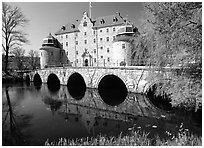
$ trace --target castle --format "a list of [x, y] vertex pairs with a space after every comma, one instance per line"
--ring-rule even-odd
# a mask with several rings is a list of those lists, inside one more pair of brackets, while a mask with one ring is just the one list
[[131, 65], [131, 60], [130, 56], [132, 47], [131, 39], [138, 35], [138, 29], [135, 27], [118, 13], [111, 15], [103, 17], [99, 17], [93, 20], [89, 17], [87, 12], [84, 12], [81, 20], [77, 20], [74, 22], [61, 27], [55, 34], [56, 38], [49, 34], [43, 41], [42, 47], [40, 48], [41, 54], [41, 68], [45, 68], [51, 66], [60, 66], [68, 64], [70, 66], [78, 66], [76, 67], [85, 66], [118, 66]]

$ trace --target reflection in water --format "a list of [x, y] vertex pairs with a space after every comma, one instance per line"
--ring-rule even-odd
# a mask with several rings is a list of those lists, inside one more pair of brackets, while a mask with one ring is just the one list
[[19, 116], [15, 110], [15, 106], [16, 108], [14, 101], [12, 104], [9, 94], [9, 89], [6, 85], [5, 96], [6, 94], [6, 102], [5, 100], [1, 103], [3, 103], [2, 110], [3, 108], [2, 117], [3, 115], [2, 122], [2, 132], [4, 136], [2, 138], [2, 145], [11, 145], [9, 146], [16, 145], [28, 145], [31, 137], [27, 134], [25, 134], [22, 132], [23, 128], [27, 127], [30, 125], [29, 123], [32, 118], [32, 115], [26, 114]]
[[[153, 106], [146, 97], [140, 94], [129, 93], [124, 101], [120, 104], [114, 107], [106, 104], [96, 89], [87, 89], [82, 99], [77, 100], [71, 96], [66, 86], [61, 86], [58, 92], [52, 94], [45, 84], [37, 91], [31, 84], [31, 87], [24, 88], [25, 94], [21, 97], [26, 97], [18, 106], [24, 106], [24, 108], [19, 108], [14, 112], [18, 111], [25, 114], [28, 112], [32, 112], [33, 118], [29, 118], [27, 123], [31, 122], [30, 127], [22, 126], [25, 134], [33, 136], [30, 145], [44, 145], [44, 142], [48, 139], [52, 140], [57, 140], [62, 137], [69, 138], [80, 138], [90, 136], [97, 136], [98, 134], [117, 135], [121, 133], [125, 134], [129, 132], [128, 129], [133, 128], [139, 130], [144, 130], [150, 133], [149, 136], [158, 135], [162, 137], [167, 137], [166, 131], [170, 131], [173, 133], [178, 133], [180, 123], [184, 123], [183, 127], [193, 133], [200, 135], [202, 134], [202, 124], [197, 125], [190, 114], [177, 113], [177, 117], [172, 113], [168, 113]], [[3, 132], [3, 144], [7, 136], [6, 132]], [[11, 97], [15, 100], [15, 94]], [[6, 111], [3, 117], [4, 119], [6, 116]], [[49, 116], [54, 114], [56, 116]], [[23, 142], [24, 138], [20, 141]], [[51, 108], [48, 111], [47, 108]]]
[[42, 99], [45, 104], [49, 106], [53, 114], [53, 116], [55, 112], [61, 107], [62, 103], [60, 100], [53, 99], [52, 97], [44, 96], [46, 97]]

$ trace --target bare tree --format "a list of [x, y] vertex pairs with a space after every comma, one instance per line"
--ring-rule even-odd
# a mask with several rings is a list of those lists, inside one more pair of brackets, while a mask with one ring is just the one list
[[2, 4], [2, 46], [5, 52], [5, 72], [8, 73], [8, 56], [10, 49], [14, 49], [15, 47], [23, 45], [21, 44], [24, 43], [28, 43], [28, 41], [25, 36], [27, 35], [21, 30], [20, 31], [20, 27], [24, 27], [25, 24], [29, 22], [28, 21], [25, 17], [24, 15], [18, 7], [13, 7], [8, 4], [4, 2]]
[[30, 65], [32, 69], [36, 69], [38, 66], [37, 59], [39, 56], [38, 52], [34, 50], [30, 50], [29, 54], [28, 52], [30, 59]]
[[14, 53], [15, 59], [14, 58], [16, 65], [19, 70], [22, 70], [24, 67], [24, 63], [25, 57], [24, 56], [25, 52], [26, 51], [21, 48], [16, 48], [12, 51], [13, 55]]

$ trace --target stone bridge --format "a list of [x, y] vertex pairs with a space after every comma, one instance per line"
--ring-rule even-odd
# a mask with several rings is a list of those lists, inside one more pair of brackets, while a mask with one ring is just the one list
[[[59, 83], [62, 85], [67, 85], [68, 81], [71, 77], [75, 79], [76, 80], [80, 80], [78, 79], [84, 80], [86, 87], [91, 88], [98, 88], [100, 83], [103, 81], [103, 83], [116, 83], [114, 82], [119, 81], [123, 82], [126, 87], [128, 92], [144, 93], [154, 84], [158, 82], [157, 78], [153, 79], [152, 79], [148, 77], [150, 73], [149, 68], [144, 66], [134, 66], [129, 67], [78, 67], [55, 67], [38, 70], [32, 72], [28, 74], [27, 75], [27, 79], [28, 78], [32, 81], [36, 81], [36, 77], [40, 78], [42, 83], [48, 83], [49, 79], [49, 77], [53, 76], [57, 78]], [[57, 84], [56, 83], [52, 81], [53, 85]]]

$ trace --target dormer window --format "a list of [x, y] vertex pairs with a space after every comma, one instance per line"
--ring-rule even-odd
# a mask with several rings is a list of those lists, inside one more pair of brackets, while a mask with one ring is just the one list
[[114, 17], [113, 20], [113, 22], [117, 22], [118, 21], [117, 17]]
[[64, 31], [66, 28], [65, 26], [62, 26], [61, 29], [62, 30]]
[[73, 25], [72, 23], [71, 28], [74, 29], [75, 27], [74, 23]]
[[83, 27], [86, 27], [87, 26], [87, 22], [85, 20], [83, 23]]
[[102, 24], [106, 23], [105, 22], [105, 20], [103, 19], [99, 22]]

